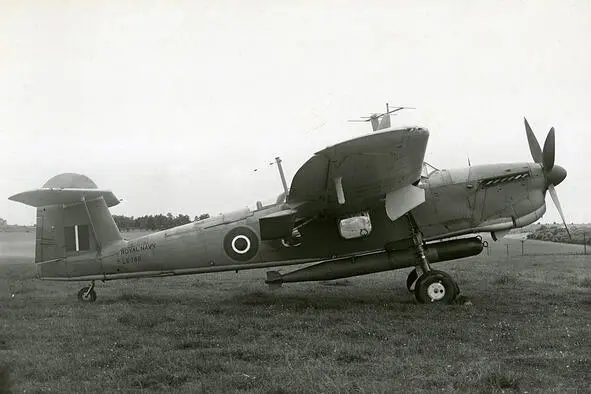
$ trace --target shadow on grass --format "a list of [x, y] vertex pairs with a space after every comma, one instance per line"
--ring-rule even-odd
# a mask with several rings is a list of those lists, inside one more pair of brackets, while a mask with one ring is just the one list
[[0, 393], [11, 393], [12, 391], [12, 386], [10, 376], [10, 370], [9, 366], [5, 365], [0, 365]]
[[519, 393], [519, 378], [516, 374], [511, 372], [506, 372], [496, 371], [489, 374], [484, 377], [484, 386], [486, 386], [493, 389], [505, 391], [506, 390], [513, 390]]
[[395, 294], [383, 295], [378, 295], [366, 293], [361, 294], [359, 293], [342, 295], [322, 293], [322, 294], [313, 293], [306, 296], [289, 294], [283, 294], [276, 292], [272, 293], [268, 293], [260, 291], [255, 292], [235, 295], [225, 301], [225, 303], [238, 304], [255, 307], [259, 306], [272, 307], [296, 311], [300, 311], [312, 309], [319, 310], [344, 310], [366, 305], [383, 307], [395, 303], [403, 303], [408, 300], [396, 297]]
[[346, 364], [357, 363], [361, 363], [370, 360], [372, 355], [367, 352], [360, 351], [357, 349], [352, 349], [346, 348], [340, 350], [335, 354], [334, 358], [337, 362]]
[[578, 281], [578, 285], [581, 287], [586, 288], [591, 288], [591, 276], [586, 276]]
[[149, 374], [143, 374], [135, 377], [134, 379], [135, 387], [141, 390], [146, 389], [157, 389], [176, 388], [180, 386], [186, 382], [190, 378], [186, 375], [182, 374], [170, 373], [163, 373]]
[[109, 305], [114, 304], [121, 304], [125, 303], [132, 304], [151, 305], [180, 304], [190, 302], [190, 300], [174, 295], [167, 295], [167, 296], [147, 294], [135, 293], [125, 293], [105, 300], [98, 298], [97, 303]]
[[198, 338], [179, 342], [174, 345], [174, 349], [179, 350], [205, 349], [207, 348], [216, 347], [215, 343], [208, 339], [203, 339]]
[[519, 281], [519, 279], [514, 275], [508, 274], [506, 273], [499, 276], [495, 279], [493, 280], [492, 284], [497, 285], [516, 285]]
[[480, 392], [484, 393], [507, 392], [520, 392], [520, 383], [522, 376], [513, 370], [495, 363], [482, 363], [476, 362], [475, 364], [465, 367], [467, 368], [456, 375], [457, 379], [453, 385], [456, 390], [463, 392]]
[[352, 284], [352, 282], [346, 279], [342, 280], [326, 281], [320, 281], [319, 284], [323, 286], [338, 286], [336, 287], [345, 286], [351, 286]]
[[158, 313], [153, 313], [149, 311], [135, 311], [128, 313], [123, 313], [117, 317], [117, 322], [124, 325], [139, 329], [152, 328], [160, 324], [170, 322], [175, 320], [168, 316]]

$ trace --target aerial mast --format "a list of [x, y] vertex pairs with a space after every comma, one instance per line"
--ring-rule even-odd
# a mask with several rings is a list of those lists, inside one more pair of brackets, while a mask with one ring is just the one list
[[287, 197], [288, 191], [288, 189], [287, 184], [283, 170], [281, 163], [282, 161], [280, 157], [276, 157], [275, 159], [281, 179], [285, 194]]
[[348, 120], [351, 122], [371, 122], [372, 130], [375, 131], [386, 129], [391, 127], [390, 115], [404, 109], [415, 109], [412, 107], [396, 107], [390, 110], [389, 104], [390, 103], [386, 102], [386, 112], [382, 113], [374, 113], [369, 116], [362, 117], [361, 120]]

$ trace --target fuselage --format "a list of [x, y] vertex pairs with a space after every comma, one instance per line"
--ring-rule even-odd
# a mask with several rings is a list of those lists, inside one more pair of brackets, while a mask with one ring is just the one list
[[[296, 243], [283, 240], [261, 240], [259, 219], [285, 209], [285, 203], [278, 203], [253, 211], [246, 209], [195, 222], [135, 239], [118, 241], [106, 246], [99, 252], [76, 253], [59, 262], [39, 263], [38, 268], [40, 277], [48, 279], [75, 280], [106, 280], [142, 276], [160, 276], [269, 267], [328, 260], [385, 250], [389, 246], [409, 239], [411, 230], [407, 215], [391, 222], [386, 213], [383, 200], [377, 200], [363, 209], [363, 218], [367, 217], [370, 225], [364, 224], [359, 237], [345, 239], [339, 229], [339, 218], [319, 216], [298, 226], [299, 237]], [[426, 241], [439, 240], [459, 235], [482, 232], [498, 233], [530, 224], [539, 219], [545, 212], [544, 191], [544, 176], [540, 165], [532, 162], [473, 166], [459, 169], [435, 171], [421, 179], [417, 185], [425, 190], [425, 202], [410, 211]]]

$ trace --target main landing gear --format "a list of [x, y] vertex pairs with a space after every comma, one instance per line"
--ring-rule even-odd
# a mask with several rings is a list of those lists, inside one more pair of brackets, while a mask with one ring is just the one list
[[411, 271], [407, 278], [406, 283], [409, 292], [414, 293], [416, 300], [420, 303], [436, 303], [449, 304], [453, 303], [460, 292], [459, 287], [449, 274], [442, 271], [432, 270], [426, 257], [421, 234], [416, 227], [412, 216], [408, 216], [412, 231], [412, 237], [419, 263], [416, 268]]
[[86, 303], [93, 302], [96, 300], [96, 293], [94, 289], [94, 281], [92, 281], [90, 286], [84, 287], [78, 291], [78, 292], [77, 296], [79, 301]]
[[413, 269], [407, 277], [407, 289], [414, 294], [418, 302], [423, 303], [442, 303], [449, 304], [453, 303], [460, 292], [459, 285], [452, 279], [450, 275], [445, 272], [437, 270], [424, 271], [419, 277], [417, 269]]

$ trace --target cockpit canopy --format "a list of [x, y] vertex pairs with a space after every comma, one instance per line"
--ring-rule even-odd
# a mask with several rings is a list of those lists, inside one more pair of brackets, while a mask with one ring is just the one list
[[256, 201], [256, 204], [254, 210], [256, 211], [270, 207], [275, 205], [282, 204], [286, 202], [286, 194], [284, 191], [275, 197], [270, 198], [263, 200]]
[[428, 178], [435, 172], [440, 171], [439, 169], [426, 162], [423, 162], [422, 170], [421, 174], [421, 178]]

